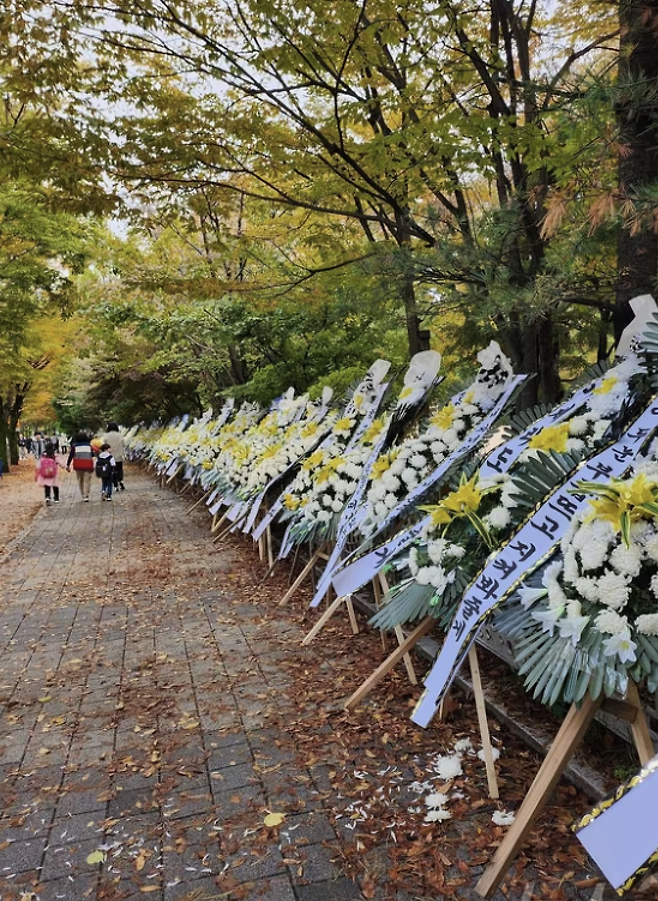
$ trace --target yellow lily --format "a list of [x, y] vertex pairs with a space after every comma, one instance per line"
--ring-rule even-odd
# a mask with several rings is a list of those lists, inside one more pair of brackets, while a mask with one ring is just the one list
[[451, 427], [456, 412], [454, 405], [450, 403], [445, 406], [431, 417], [431, 423], [443, 429], [447, 429]]
[[566, 452], [569, 433], [569, 424], [567, 422], [562, 424], [553, 426], [547, 426], [531, 438], [528, 445], [529, 448], [547, 451], [553, 450], [559, 453]]

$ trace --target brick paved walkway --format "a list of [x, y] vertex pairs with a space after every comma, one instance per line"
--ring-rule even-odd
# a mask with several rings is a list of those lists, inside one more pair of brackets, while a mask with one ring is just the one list
[[[323, 810], [323, 766], [302, 772], [268, 708], [286, 696], [289, 678], [277, 664], [290, 623], [281, 615], [272, 627], [253, 604], [221, 605], [231, 587], [230, 572], [237, 562], [229, 550], [216, 551], [209, 539], [206, 520], [185, 514], [188, 503], [137, 471], [130, 471], [126, 489], [111, 503], [102, 503], [95, 483], [90, 504], [80, 503], [72, 478], [66, 481], [60, 505], [44, 508], [1, 563], [0, 688], [0, 770], [2, 774], [0, 833], [0, 899], [159, 898], [251, 898], [266, 901], [310, 901], [362, 898], [359, 888], [330, 862], [336, 835]], [[288, 817], [263, 848], [263, 817], [274, 808], [285, 809]], [[296, 627], [288, 640], [298, 648], [301, 631]]]
[[[330, 780], [332, 727], [323, 720], [328, 749], [325, 758], [300, 759], [294, 737], [282, 727], [290, 714], [292, 671], [281, 663], [289, 655], [303, 661], [300, 617], [271, 603], [261, 606], [241, 594], [239, 551], [210, 542], [207, 521], [199, 511], [186, 516], [187, 501], [133, 468], [126, 481], [128, 488], [111, 503], [101, 503], [97, 483], [90, 504], [80, 503], [73, 479], [66, 480], [61, 505], [43, 509], [0, 564], [0, 901], [155, 898], [160, 900], [220, 898], [272, 901], [346, 901], [363, 898], [366, 889], [340, 868], [340, 837], [330, 813], [337, 803]], [[366, 896], [411, 901], [412, 895], [378, 886]], [[262, 822], [268, 811], [285, 811], [285, 824], [269, 831]], [[314, 708], [294, 714], [313, 727]], [[470, 888], [458, 894], [464, 901], [478, 897]]]

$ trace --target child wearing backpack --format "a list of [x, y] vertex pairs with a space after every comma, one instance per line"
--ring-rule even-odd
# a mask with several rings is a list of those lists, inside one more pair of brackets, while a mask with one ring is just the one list
[[102, 489], [101, 496], [101, 500], [112, 501], [113, 477], [116, 464], [110, 448], [109, 444], [103, 442], [97, 457], [95, 467], [96, 476], [101, 479], [101, 485]]
[[59, 504], [59, 471], [60, 465], [57, 459], [54, 445], [49, 442], [46, 442], [41, 456], [36, 461], [35, 479], [38, 485], [44, 487], [45, 503], [48, 507], [51, 503], [51, 488], [53, 495], [53, 503]]

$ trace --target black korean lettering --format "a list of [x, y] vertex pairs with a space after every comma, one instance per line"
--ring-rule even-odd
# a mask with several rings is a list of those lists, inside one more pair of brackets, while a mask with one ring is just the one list
[[586, 463], [586, 468], [589, 472], [592, 479], [599, 477], [605, 479], [609, 479], [613, 474], [613, 470], [611, 466], [603, 463], [604, 462], [594, 462], [590, 463]]
[[613, 455], [616, 461], [621, 463], [633, 458], [635, 455], [635, 450], [632, 448], [625, 445], [621, 448], [617, 449], [613, 449]]
[[375, 550], [375, 555], [379, 564], [385, 563], [387, 559], [391, 556], [391, 550], [386, 547], [382, 547]]
[[495, 559], [492, 564], [492, 568], [496, 570], [501, 579], [506, 579], [517, 570], [517, 565], [516, 563], [501, 556]]
[[546, 516], [543, 522], [536, 522], [534, 519], [530, 521], [530, 525], [537, 530], [543, 533], [549, 537], [552, 537], [559, 530], [559, 523], [550, 517]]
[[643, 441], [650, 432], [652, 430], [648, 428], [640, 428], [638, 427], [635, 432], [627, 431], [627, 437], [637, 443]]
[[494, 596], [499, 587], [499, 582], [495, 579], [487, 576], [483, 574], [478, 581], [475, 586], [477, 590], [482, 592], [487, 600]]
[[536, 548], [534, 544], [525, 542], [518, 540], [520, 541], [514, 542], [509, 544], [509, 549], [514, 551], [519, 554], [519, 558], [521, 562], [525, 562], [536, 553]]
[[570, 521], [578, 510], [578, 505], [569, 497], [566, 495], [560, 494], [548, 505], [555, 511], [563, 515]]
[[460, 608], [466, 620], [470, 619], [474, 616], [479, 616], [484, 600], [467, 595], [463, 601]]

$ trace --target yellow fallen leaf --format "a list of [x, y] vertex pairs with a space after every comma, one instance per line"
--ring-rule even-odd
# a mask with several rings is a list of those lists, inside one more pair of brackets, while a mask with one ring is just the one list
[[106, 858], [105, 852], [98, 850], [89, 854], [86, 860], [87, 864], [92, 865], [104, 862]]
[[51, 696], [45, 696], [38, 699], [40, 703], [44, 703], [48, 702], [53, 699], [52, 698]]
[[137, 871], [141, 871], [145, 865], [147, 856], [143, 850], [138, 855], [135, 860], [135, 867]]
[[152, 884], [153, 885], [150, 885], [144, 886], [140, 888], [140, 892], [144, 893], [148, 893], [156, 891], [160, 891], [160, 886]]
[[277, 826], [284, 822], [286, 815], [283, 813], [271, 813], [266, 816], [264, 820], [264, 824], [269, 828]]

